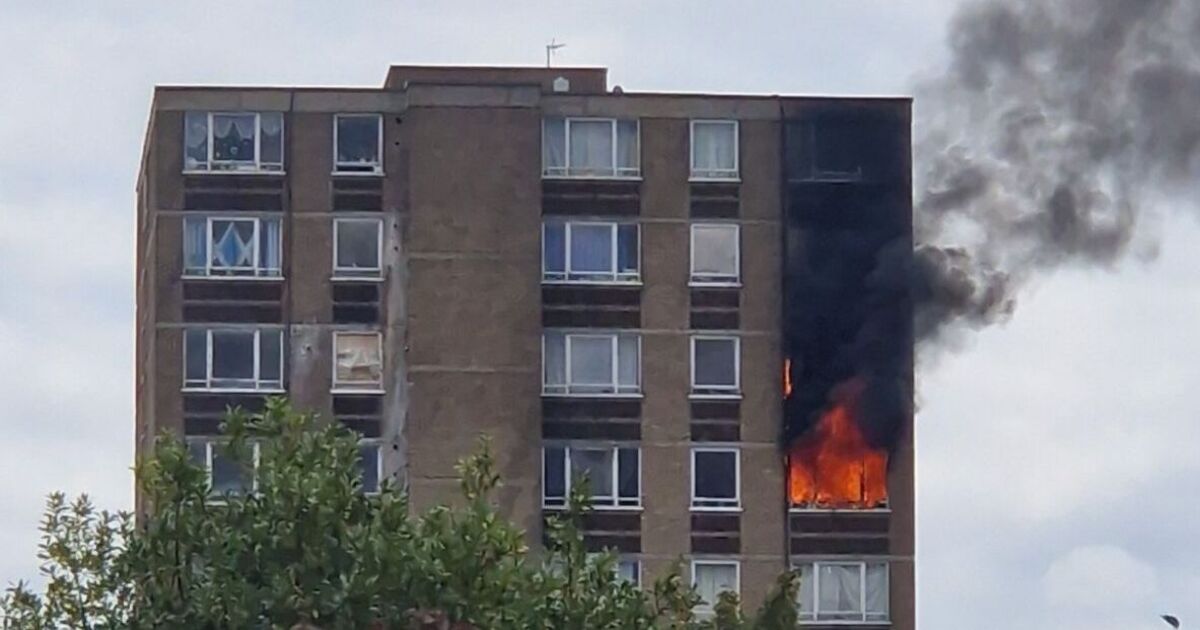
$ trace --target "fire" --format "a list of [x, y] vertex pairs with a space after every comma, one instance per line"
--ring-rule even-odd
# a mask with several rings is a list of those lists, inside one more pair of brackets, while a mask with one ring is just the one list
[[792, 393], [793, 390], [791, 374], [791, 359], [787, 358], [784, 362], [783, 375], [783, 384], [784, 398], [789, 397]]
[[789, 495], [794, 506], [829, 508], [871, 508], [885, 505], [887, 498], [887, 453], [885, 449], [871, 447], [866, 441], [853, 415], [851, 407], [844, 403], [838, 403], [824, 412], [818, 423], [792, 445], [788, 457]]

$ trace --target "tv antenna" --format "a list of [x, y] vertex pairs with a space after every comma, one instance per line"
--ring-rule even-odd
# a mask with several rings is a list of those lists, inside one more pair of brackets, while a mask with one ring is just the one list
[[549, 68], [552, 64], [552, 56], [560, 49], [567, 45], [564, 43], [557, 43], [553, 37], [551, 42], [545, 46], [546, 50], [546, 67]]

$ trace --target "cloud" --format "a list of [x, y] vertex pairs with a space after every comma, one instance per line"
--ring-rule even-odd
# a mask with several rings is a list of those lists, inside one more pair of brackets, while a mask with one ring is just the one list
[[1158, 580], [1155, 570], [1120, 547], [1107, 545], [1077, 547], [1055, 560], [1041, 578], [1044, 595], [1051, 605], [1081, 613], [1117, 613], [1131, 609], [1147, 609], [1159, 593]]

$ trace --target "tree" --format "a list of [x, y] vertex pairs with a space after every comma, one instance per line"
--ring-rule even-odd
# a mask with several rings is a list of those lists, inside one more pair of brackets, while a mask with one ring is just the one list
[[548, 522], [548, 549], [537, 553], [528, 549], [522, 532], [499, 515], [488, 498], [499, 482], [486, 439], [476, 453], [459, 463], [463, 504], [412, 514], [404, 492], [386, 483], [378, 494], [364, 494], [357, 471], [357, 435], [337, 424], [320, 424], [313, 415], [294, 412], [284, 399], [272, 399], [260, 415], [231, 410], [222, 428], [229, 439], [222, 454], [249, 467], [256, 458], [254, 492], [211, 495], [206, 471], [192, 462], [185, 445], [177, 437], [160, 437], [152, 456], [138, 464], [135, 474], [149, 510], [136, 524], [130, 515], [98, 512], [85, 495], [70, 503], [60, 494], [50, 495], [43, 523], [39, 557], [46, 586], [41, 594], [20, 582], [0, 596], [0, 621], [5, 629], [214, 628], [529, 629], [591, 629], [763, 630], [795, 627], [795, 578], [787, 573], [760, 612], [747, 618], [733, 594], [723, 595], [713, 619], [699, 620], [691, 612], [698, 599], [676, 568], [643, 591], [616, 574], [613, 554], [587, 554], [576, 522], [587, 509], [585, 482], [572, 494], [569, 510]]

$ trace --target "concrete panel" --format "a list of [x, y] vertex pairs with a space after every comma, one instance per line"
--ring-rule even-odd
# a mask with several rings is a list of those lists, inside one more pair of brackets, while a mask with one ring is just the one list
[[781, 135], [780, 124], [776, 121], [747, 120], [739, 122], [739, 158], [742, 182], [741, 189], [741, 216], [746, 219], [778, 221], [782, 219], [782, 194]]
[[410, 85], [407, 91], [407, 103], [409, 107], [459, 107], [482, 108], [531, 108], [537, 106], [541, 96], [541, 90], [534, 86], [465, 86], [432, 84]]
[[198, 110], [255, 111], [286, 111], [290, 109], [294, 90], [287, 88], [192, 87], [172, 86], [157, 86], [155, 90], [154, 109], [160, 111]]
[[786, 539], [785, 530], [787, 505], [785, 500], [783, 463], [782, 456], [774, 445], [744, 446], [741, 455], [742, 474], [741, 485], [743, 511], [741, 520], [742, 552], [748, 555], [767, 555], [784, 557], [786, 553]]
[[299, 89], [295, 91], [291, 111], [296, 112], [352, 113], [399, 112], [406, 107], [406, 96], [402, 93], [382, 91], [376, 88], [365, 88], [361, 89]]
[[155, 213], [155, 231], [153, 247], [154, 266], [151, 271], [154, 275], [154, 296], [156, 312], [156, 322], [182, 322], [182, 268], [183, 264], [182, 243], [183, 220], [181, 216]]
[[687, 224], [681, 223], [643, 223], [641, 228], [642, 248], [642, 274], [644, 285], [642, 293], [642, 326], [648, 329], [686, 329], [689, 324], [690, 293], [688, 288], [689, 260], [689, 229]]
[[183, 205], [183, 180], [182, 182], [184, 116], [182, 112], [157, 112], [153, 117], [154, 126], [149, 135], [152, 144], [150, 151], [149, 199], [151, 206], [150, 211], [181, 209]]
[[643, 552], [661, 558], [673, 558], [687, 554], [690, 550], [690, 487], [690, 450], [686, 443], [662, 445], [644, 442], [642, 457], [643, 492], [642, 543]]
[[287, 161], [285, 168], [289, 174], [290, 194], [290, 208], [293, 213], [331, 211], [331, 190], [333, 115], [320, 113], [298, 113], [287, 116], [287, 141], [291, 147], [286, 150]]
[[155, 383], [154, 418], [153, 424], [155, 436], [167, 431], [179, 436], [183, 435], [181, 386], [183, 382], [183, 330], [179, 328], [160, 328], [156, 331], [155, 350]]
[[688, 336], [682, 333], [649, 333], [643, 335], [642, 342], [643, 391], [642, 436], [645, 442], [666, 442], [685, 441], [689, 439], [689, 406], [688, 397], [690, 378]]
[[284, 272], [286, 280], [286, 317], [288, 321], [300, 324], [329, 323], [332, 317], [332, 262], [333, 250], [332, 217], [328, 215], [303, 215], [293, 214], [288, 216], [284, 231]]
[[788, 568], [782, 558], [777, 560], [755, 559], [743, 559], [741, 563], [741, 598], [747, 610], [756, 611], [763, 604], [767, 597], [774, 589], [778, 579]]
[[780, 260], [782, 253], [782, 240], [779, 223], [748, 223], [741, 226], [741, 266], [743, 287], [741, 293], [741, 329], [780, 334], [783, 303], [782, 268]]
[[290, 399], [297, 409], [316, 412], [326, 419], [332, 418], [332, 409], [330, 392], [332, 380], [332, 332], [327, 326], [301, 325], [291, 325], [287, 332], [288, 337], [287, 360], [287, 385]]
[[[642, 118], [640, 122], [641, 161], [643, 180], [641, 192], [643, 217], [684, 219], [689, 215], [689, 192], [688, 188], [689, 164], [688, 149], [689, 138], [688, 121], [651, 118]], [[686, 243], [683, 248], [686, 253]]]
[[674, 118], [682, 119], [697, 118], [733, 118], [745, 120], [773, 120], [779, 118], [779, 100], [774, 96], [726, 96], [640, 93], [627, 92], [623, 94], [593, 95], [544, 95], [543, 108], [547, 115]]
[[741, 339], [741, 374], [743, 394], [741, 413], [742, 422], [741, 437], [744, 441], [777, 445], [781, 436], [782, 416], [782, 358], [778, 339], [774, 337], [746, 336]]

